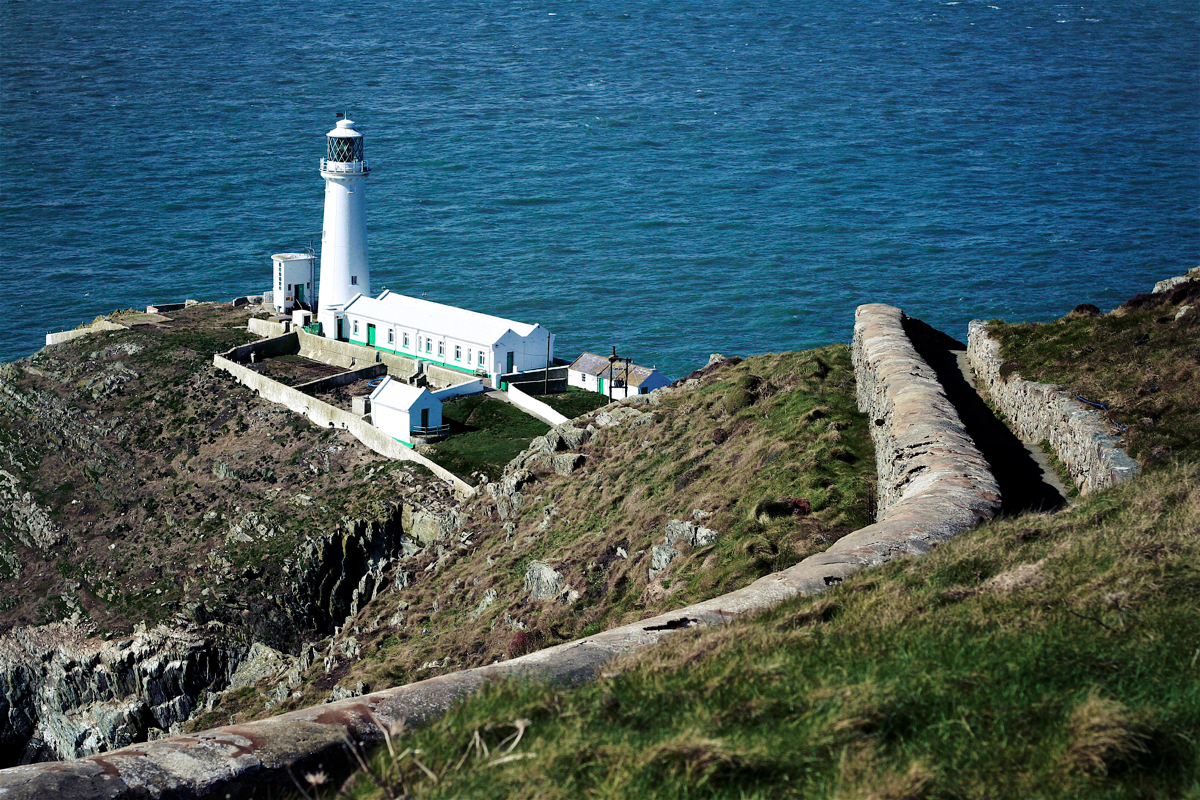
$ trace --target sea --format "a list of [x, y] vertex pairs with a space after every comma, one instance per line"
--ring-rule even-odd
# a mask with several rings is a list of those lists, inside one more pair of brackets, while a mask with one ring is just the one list
[[891, 303], [962, 339], [972, 318], [1046, 322], [1087, 301], [1106, 309], [1200, 263], [1200, 6], [1193, 0], [1046, 3], [1021, 0], [814, 0], [807, 2], [548, 0], [541, 2], [229, 0], [4, 0], [0, 31], [0, 136], [6, 148], [0, 172], [0, 306], [7, 321], [0, 336], [0, 360], [36, 352], [47, 332], [70, 328], [112, 310], [191, 298], [224, 301], [270, 288], [272, 253], [319, 248], [324, 189], [317, 165], [338, 112], [349, 113], [366, 135], [369, 246], [373, 285], [551, 328], [559, 357], [611, 350], [679, 378], [714, 353], [745, 356], [849, 341], [858, 304]]

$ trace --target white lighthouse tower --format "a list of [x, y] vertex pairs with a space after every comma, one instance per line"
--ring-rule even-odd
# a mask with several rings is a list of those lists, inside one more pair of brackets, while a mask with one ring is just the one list
[[350, 119], [341, 119], [327, 135], [327, 155], [320, 163], [320, 172], [326, 183], [321, 253], [318, 320], [321, 324], [323, 335], [329, 338], [346, 339], [344, 307], [356, 294], [371, 295], [368, 257], [365, 205], [365, 181], [371, 171], [364, 158], [363, 137]]

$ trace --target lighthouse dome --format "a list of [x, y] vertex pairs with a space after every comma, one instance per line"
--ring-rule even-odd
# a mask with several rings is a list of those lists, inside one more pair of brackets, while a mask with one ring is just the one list
[[337, 121], [335, 128], [327, 133], [327, 161], [342, 163], [363, 162], [363, 134], [354, 127], [355, 123], [348, 119], [342, 119]]

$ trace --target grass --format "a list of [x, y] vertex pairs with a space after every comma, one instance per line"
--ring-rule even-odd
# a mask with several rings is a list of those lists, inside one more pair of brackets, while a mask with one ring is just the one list
[[[1066, 391], [1106, 405], [1111, 411], [1111, 418], [1129, 428], [1123, 437], [1129, 453], [1147, 467], [1200, 458], [1200, 314], [1195, 308], [1177, 321], [1173, 318], [1184, 302], [1200, 305], [1200, 300], [1180, 292], [1180, 299], [1172, 304], [1165, 295], [1158, 296], [1163, 304], [1146, 307], [1148, 300], [1136, 298], [1112, 313], [1095, 316], [1072, 314], [1051, 323], [1006, 324], [995, 320], [988, 328], [1001, 344], [1002, 372], [1016, 371], [1027, 379], [1057, 384]], [[1194, 294], [1200, 296], [1200, 282]]]
[[535, 395], [536, 399], [540, 400], [569, 419], [573, 419], [594, 410], [602, 407], [610, 402], [606, 396], [577, 387], [569, 387], [565, 392], [542, 395]]
[[[618, 660], [598, 681], [576, 688], [547, 687], [514, 681], [492, 686], [432, 724], [400, 737], [398, 747], [415, 748], [431, 776], [407, 764], [405, 798], [515, 797], [802, 798], [1131, 798], [1196, 796], [1199, 791], [1200, 683], [1195, 680], [1200, 648], [1200, 466], [1168, 464], [1132, 483], [1087, 498], [1058, 516], [1025, 515], [988, 523], [917, 560], [904, 560], [853, 577], [820, 597], [794, 600], [724, 628], [680, 633], [655, 648]], [[350, 797], [377, 798], [384, 794], [362, 773], [346, 791]], [[376, 754], [375, 771], [387, 773], [393, 760], [385, 751]]]
[[547, 432], [549, 426], [508, 403], [481, 395], [453, 398], [443, 405], [443, 421], [450, 426], [450, 437], [432, 446], [430, 456], [442, 466], [469, 482], [474, 472], [482, 472], [492, 480], [498, 478], [506, 464], [527, 447], [532, 439]]
[[[379, 595], [345, 626], [357, 637], [365, 657], [328, 675], [318, 670], [285, 709], [319, 701], [329, 682], [390, 686], [492, 661], [572, 639], [732, 590], [816, 552], [870, 519], [875, 457], [865, 417], [856, 410], [849, 347], [838, 346], [800, 353], [771, 354], [706, 368], [692, 387], [665, 394], [657, 405], [637, 404], [646, 414], [636, 426], [601, 429], [579, 449], [584, 466], [568, 476], [537, 466], [535, 479], [521, 489], [521, 498], [502, 509], [485, 494], [459, 509], [462, 546], [434, 548], [397, 565], [411, 576], [408, 587]], [[651, 548], [663, 542], [668, 521], [695, 520], [720, 533], [716, 542], [696, 549], [678, 542], [679, 554], [664, 572], [650, 578]], [[551, 565], [578, 598], [534, 601], [523, 585], [527, 567], [535, 559]], [[477, 398], [454, 411], [462, 419], [471, 419], [487, 405]], [[794, 513], [790, 499], [807, 501], [811, 513]], [[388, 623], [403, 602], [403, 622]]]

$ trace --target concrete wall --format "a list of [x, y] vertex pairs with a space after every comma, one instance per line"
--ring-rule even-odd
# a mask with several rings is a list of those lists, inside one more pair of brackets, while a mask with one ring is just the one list
[[345, 429], [373, 451], [388, 458], [419, 463], [450, 484], [464, 496], [471, 496], [475, 490], [452, 473], [424, 456], [410, 449], [354, 414], [312, 397], [291, 387], [265, 377], [221, 354], [214, 356], [214, 366], [231, 374], [244, 385], [256, 391], [262, 398], [285, 406], [294, 412], [305, 415], [315, 424], [321, 427], [335, 427]]
[[387, 373], [387, 367], [383, 364], [372, 364], [357, 369], [318, 379], [292, 387], [308, 394], [315, 394], [352, 383], [360, 379], [378, 377]]
[[47, 333], [45, 341], [46, 346], [59, 344], [83, 337], [98, 332], [104, 331], [127, 330], [128, 326], [123, 325], [106, 320], [99, 320], [88, 326], [71, 330], [54, 333]]
[[453, 386], [448, 387], [431, 392], [432, 396], [444, 402], [455, 397], [481, 393], [487, 390], [482, 379], [475, 379]]
[[271, 338], [250, 343], [233, 348], [222, 355], [230, 360], [240, 364], [250, 363], [254, 355], [254, 360], [261, 361], [268, 358], [295, 354], [299, 353], [299, 345], [296, 333], [292, 332]]
[[854, 358], [861, 403], [879, 430], [875, 436], [891, 457], [902, 452], [906, 469], [887, 477], [889, 502], [877, 522], [839, 540], [826, 551], [723, 596], [508, 661], [461, 671], [335, 703], [318, 705], [268, 719], [147, 743], [70, 762], [17, 767], [0, 773], [0, 788], [14, 798], [53, 796], [61, 800], [89, 797], [128, 798], [148, 796], [199, 797], [265, 797], [271, 787], [291, 791], [290, 775], [317, 768], [337, 774], [349, 767], [342, 739], [380, 741], [379, 725], [412, 727], [442, 715], [456, 702], [503, 677], [571, 684], [594, 678], [615, 657], [649, 647], [677, 630], [698, 626], [724, 627], [741, 615], [758, 612], [791, 597], [821, 593], [856, 571], [905, 555], [921, 556], [935, 545], [994, 515], [999, 506], [998, 490], [983, 458], [965, 436], [956, 413], [903, 332], [900, 309], [875, 305], [859, 307], [855, 317]]
[[569, 421], [565, 416], [561, 414], [545, 403], [536, 399], [519, 389], [516, 385], [510, 384], [507, 392], [510, 402], [553, 426]]
[[339, 366], [347, 369], [365, 364], [380, 363], [387, 365], [388, 374], [400, 379], [408, 379], [422, 371], [417, 360], [385, 352], [372, 348], [310, 334], [302, 330], [296, 330], [300, 345], [300, 354], [308, 358]]
[[253, 317], [248, 320], [248, 331], [257, 335], [267, 337], [275, 337], [280, 336], [288, 332], [288, 327], [282, 323], [271, 320]]
[[563, 392], [568, 388], [568, 372], [566, 366], [559, 366], [550, 367], [548, 381], [545, 375], [545, 369], [536, 369], [520, 373], [511, 373], [500, 376], [500, 381], [513, 385], [514, 384], [523, 386], [532, 393], [542, 393], [543, 387], [549, 392]]
[[985, 322], [976, 319], [969, 324], [967, 357], [978, 378], [982, 381], [990, 398], [1023, 438], [1032, 442], [1048, 441], [1066, 467], [1081, 494], [1099, 491], [1131, 479], [1139, 474], [1140, 466], [1123, 450], [1111, 427], [1099, 411], [1076, 400], [1057, 386], [1028, 381], [1014, 373], [1005, 377], [1000, 374], [1001, 360], [999, 343], [988, 335]]

